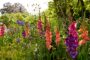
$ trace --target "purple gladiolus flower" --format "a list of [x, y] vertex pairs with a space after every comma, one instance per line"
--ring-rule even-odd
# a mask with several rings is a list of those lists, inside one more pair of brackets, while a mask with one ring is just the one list
[[72, 58], [75, 59], [78, 54], [77, 50], [78, 44], [78, 34], [76, 30], [76, 22], [72, 22], [72, 25], [71, 23], [68, 29], [69, 30], [68, 35], [69, 36], [65, 39], [65, 43], [67, 47], [67, 50]]
[[17, 19], [17, 24], [23, 26], [25, 24], [24, 21], [18, 20]]
[[78, 53], [77, 51], [73, 51], [75, 52], [70, 52], [70, 56], [72, 56], [72, 58], [76, 58], [76, 57]]

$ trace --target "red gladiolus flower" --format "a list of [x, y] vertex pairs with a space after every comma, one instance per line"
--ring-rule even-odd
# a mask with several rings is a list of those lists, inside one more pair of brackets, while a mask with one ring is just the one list
[[60, 35], [59, 31], [56, 31], [56, 45], [58, 46], [60, 42]]
[[1, 25], [0, 28], [0, 36], [4, 36], [4, 33], [5, 29], [3, 25]]
[[52, 32], [50, 30], [50, 25], [47, 25], [45, 34], [46, 40], [46, 47], [49, 51], [50, 50], [52, 46], [51, 47], [52, 39]]

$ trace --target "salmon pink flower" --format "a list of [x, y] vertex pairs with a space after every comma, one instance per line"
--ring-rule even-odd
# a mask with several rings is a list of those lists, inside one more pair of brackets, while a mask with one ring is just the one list
[[86, 25], [82, 23], [82, 25], [80, 27], [79, 31], [81, 34], [80, 33], [80, 38], [81, 38], [83, 39], [79, 41], [79, 45], [82, 45], [86, 43], [86, 42], [90, 40], [89, 35], [88, 37], [88, 33], [87, 26]]
[[50, 30], [50, 25], [47, 25], [45, 34], [46, 40], [46, 47], [49, 51], [51, 49], [52, 37], [52, 32]]
[[45, 35], [46, 37], [46, 46], [49, 51], [50, 47], [50, 46], [52, 42], [52, 33], [50, 31], [46, 31]]
[[85, 40], [89, 40], [88, 33], [88, 31], [83, 31], [83, 32], [80, 36], [81, 38]]
[[79, 45], [83, 45], [87, 42], [84, 40], [80, 40], [79, 43]]

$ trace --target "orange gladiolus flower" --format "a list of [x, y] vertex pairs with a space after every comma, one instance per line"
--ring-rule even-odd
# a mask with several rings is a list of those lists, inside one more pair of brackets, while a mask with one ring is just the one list
[[48, 49], [49, 51], [51, 47], [52, 37], [52, 33], [50, 31], [46, 31], [45, 35], [46, 37], [46, 46]]
[[84, 31], [81, 35], [81, 37], [85, 40], [89, 40], [88, 33], [88, 31]]
[[56, 32], [56, 45], [59, 45], [60, 41], [60, 34], [58, 30]]
[[26, 37], [29, 37], [30, 33], [30, 29], [29, 24], [30, 23], [26, 22], [25, 27], [25, 31]]
[[[79, 32], [81, 32], [81, 35], [80, 36], [83, 40], [80, 41], [79, 43], [79, 45], [82, 45], [85, 44], [87, 41], [90, 40], [89, 36], [88, 36], [88, 31], [87, 28], [85, 26], [80, 28]], [[84, 28], [85, 27], [85, 28]]]
[[49, 51], [51, 49], [52, 37], [52, 31], [51, 33], [50, 28], [49, 24], [46, 28], [45, 36], [46, 38], [46, 46]]
[[25, 29], [26, 37], [28, 37], [30, 32], [28, 28]]
[[77, 31], [82, 32], [83, 32], [83, 28], [82, 30], [81, 28]]

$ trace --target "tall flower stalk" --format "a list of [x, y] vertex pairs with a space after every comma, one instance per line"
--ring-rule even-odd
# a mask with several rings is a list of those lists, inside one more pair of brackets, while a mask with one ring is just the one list
[[24, 32], [23, 30], [22, 35], [24, 38], [28, 38], [30, 34], [30, 27], [28, 22], [25, 23]]
[[66, 46], [67, 46], [67, 50], [70, 55], [72, 58], [73, 59], [75, 59], [76, 58], [78, 54], [77, 50], [78, 44], [78, 34], [76, 30], [76, 22], [72, 22], [69, 26], [68, 28], [69, 32], [68, 31], [68, 36], [65, 40]]
[[3, 23], [1, 26], [0, 24], [0, 36], [4, 36], [5, 30]]
[[50, 50], [52, 46], [51, 47], [52, 39], [52, 32], [50, 30], [50, 25], [48, 21], [46, 28], [45, 36], [46, 38], [46, 47], [49, 51]]
[[30, 26], [28, 22], [26, 22], [25, 27], [26, 38], [27, 37], [29, 37], [30, 33]]
[[58, 29], [57, 27], [55, 32], [56, 34], [56, 42], [55, 40], [57, 47], [59, 45], [60, 41], [60, 34], [58, 30]]
[[82, 25], [80, 26], [79, 33], [81, 33], [79, 37], [83, 40], [81, 40], [79, 41], [79, 45], [83, 45], [84, 44], [88, 41], [90, 40], [89, 35], [88, 37], [88, 32], [87, 27], [84, 22], [84, 25], [82, 21]]
[[41, 17], [39, 17], [39, 19], [37, 23], [37, 28], [39, 33], [41, 34], [42, 32], [42, 24]]

